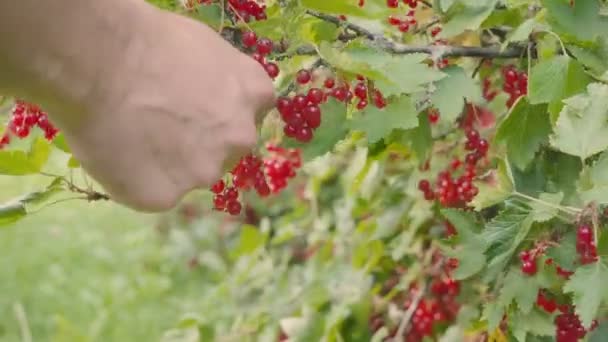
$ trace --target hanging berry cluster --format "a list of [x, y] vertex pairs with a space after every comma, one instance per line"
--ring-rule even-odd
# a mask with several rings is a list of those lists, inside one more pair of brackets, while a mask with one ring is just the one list
[[415, 27], [417, 24], [417, 20], [414, 18], [415, 14], [415, 10], [409, 10], [405, 18], [400, 18], [399, 16], [391, 15], [388, 18], [388, 23], [393, 26], [397, 27], [400, 32], [405, 33], [409, 32], [411, 28]]
[[218, 180], [210, 189], [215, 195], [213, 200], [215, 210], [227, 212], [231, 215], [240, 215], [243, 206], [239, 198], [241, 193], [254, 189], [260, 197], [266, 197], [273, 193], [277, 193], [287, 186], [287, 181], [296, 176], [296, 172], [302, 163], [300, 150], [296, 149], [285, 149], [272, 145], [268, 145], [267, 149], [270, 154], [264, 160], [252, 154], [249, 154], [242, 158], [230, 173], [230, 186], [222, 179]]
[[[309, 87], [308, 91], [296, 94], [292, 97], [284, 96], [279, 98], [276, 103], [276, 107], [282, 118], [285, 124], [284, 129], [284, 134], [288, 137], [295, 139], [300, 142], [306, 143], [312, 140], [314, 135], [314, 131], [320, 126], [322, 117], [322, 112], [319, 105], [325, 102], [330, 96], [342, 102], [350, 103], [355, 96], [358, 100], [356, 108], [361, 110], [367, 107], [370, 93], [363, 77], [358, 76], [353, 92], [349, 83], [345, 83], [337, 88], [335, 78], [328, 78], [324, 80], [325, 91], [319, 88], [313, 87]], [[312, 82], [312, 76], [309, 70], [301, 69], [296, 76], [296, 82], [301, 88]], [[379, 108], [384, 108], [387, 104], [381, 92], [375, 89], [372, 93], [371, 99], [375, 106]]]
[[302, 166], [301, 150], [297, 149], [287, 149], [270, 144], [266, 148], [271, 155], [264, 160], [264, 170], [272, 193], [277, 193], [286, 188], [288, 183], [288, 180], [295, 177], [298, 169]]
[[272, 52], [274, 44], [269, 38], [258, 38], [254, 31], [247, 31], [242, 33], [241, 39], [243, 46], [251, 51], [251, 57], [263, 66], [269, 77], [274, 79], [278, 76], [280, 71], [278, 65], [275, 63], [267, 60], [267, 56]]
[[421, 180], [418, 185], [419, 190], [423, 192], [425, 199], [430, 201], [434, 200], [438, 200], [443, 207], [460, 208], [464, 208], [478, 194], [478, 189], [473, 184], [473, 180], [476, 175], [477, 163], [486, 156], [490, 145], [486, 139], [481, 138], [477, 130], [473, 129], [469, 129], [466, 133], [467, 139], [465, 145], [465, 149], [470, 152], [464, 157], [464, 170], [458, 178], [454, 178], [452, 173], [458, 171], [462, 166], [463, 162], [458, 159], [454, 159], [447, 169], [439, 173], [435, 185], [435, 189], [431, 188], [431, 183], [425, 179]]
[[[227, 0], [227, 9], [235, 15], [236, 19], [241, 20], [245, 22], [249, 22], [253, 19], [258, 21], [267, 20], [266, 9], [266, 5], [258, 3], [262, 1], [250, 0]], [[205, 5], [209, 5], [217, 1], [214, 0], [196, 0], [198, 4]], [[188, 3], [192, 4], [195, 0], [189, 0]]]
[[582, 265], [590, 264], [596, 262], [598, 259], [596, 243], [595, 243], [593, 230], [590, 225], [586, 224], [579, 224], [577, 230], [576, 249], [579, 255], [579, 260]]
[[[431, 277], [428, 292], [415, 304], [415, 298], [419, 296], [419, 291], [424, 291], [416, 283], [412, 284], [409, 289], [395, 296], [394, 302], [400, 306], [406, 312], [412, 305], [416, 305], [410, 322], [411, 328], [404, 331], [403, 341], [414, 342], [419, 342], [429, 338], [433, 338], [436, 326], [447, 324], [455, 320], [460, 309], [460, 305], [457, 301], [457, 298], [460, 293], [460, 282], [452, 279], [447, 272], [443, 274], [436, 275]], [[384, 341], [392, 341], [396, 336], [399, 328], [398, 324], [393, 325], [387, 319], [383, 313], [378, 312], [370, 316], [369, 325], [371, 331], [374, 332], [385, 326], [391, 327], [389, 334]], [[386, 291], [390, 291], [398, 282], [398, 276], [406, 270], [400, 269], [395, 277], [389, 279], [384, 287]], [[434, 258], [436, 262], [441, 263], [445, 261], [444, 257], [438, 254]]]
[[[403, 0], [403, 3], [411, 8], [416, 8], [418, 4], [418, 0]], [[392, 8], [398, 8], [399, 6], [399, 0], [387, 0], [387, 7]]]
[[577, 342], [582, 339], [584, 339], [588, 332], [594, 330], [598, 324], [595, 320], [589, 330], [585, 329], [580, 320], [578, 316], [571, 309], [567, 311], [564, 311], [555, 318], [556, 332], [556, 342]]
[[507, 101], [507, 107], [512, 107], [516, 100], [520, 97], [527, 94], [528, 78], [527, 74], [523, 71], [518, 71], [513, 65], [509, 65], [502, 68], [502, 74], [504, 82], [503, 85], [503, 90], [509, 95], [509, 99]]
[[44, 133], [46, 139], [52, 141], [60, 131], [49, 121], [47, 113], [42, 110], [39, 106], [25, 102], [21, 100], [17, 100], [11, 112], [7, 130], [0, 140], [0, 148], [4, 147], [10, 143], [11, 134], [21, 139], [28, 137], [32, 129], [36, 127], [40, 128]]

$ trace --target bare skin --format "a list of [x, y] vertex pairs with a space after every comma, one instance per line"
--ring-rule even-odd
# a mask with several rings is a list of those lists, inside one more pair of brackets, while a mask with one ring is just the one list
[[259, 64], [237, 50], [209, 28], [193, 20], [159, 10], [141, 0], [21, 0], [0, 2], [0, 93], [15, 96], [39, 104], [48, 111], [51, 119], [63, 132], [69, 145], [85, 170], [100, 183], [115, 201], [139, 211], [155, 212], [171, 209], [191, 190], [209, 186], [220, 177], [226, 166], [231, 164], [256, 144], [255, 120], [274, 102], [273, 84]]

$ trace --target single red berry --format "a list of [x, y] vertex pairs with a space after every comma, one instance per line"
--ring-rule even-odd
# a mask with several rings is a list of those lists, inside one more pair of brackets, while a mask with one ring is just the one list
[[303, 127], [297, 130], [295, 138], [299, 141], [305, 143], [311, 141], [313, 137], [313, 133], [311, 128], [307, 127]]
[[323, 101], [324, 95], [323, 91], [321, 89], [315, 88], [311, 88], [308, 92], [307, 97], [308, 101], [313, 104], [319, 104]]
[[294, 110], [297, 112], [302, 110], [307, 106], [308, 102], [308, 100], [306, 96], [300, 94], [295, 96], [292, 101]]
[[304, 109], [302, 113], [305, 121], [310, 128], [314, 129], [319, 127], [321, 123], [321, 112], [320, 108], [316, 105], [309, 105]]
[[214, 207], [216, 210], [223, 211], [226, 207], [227, 200], [224, 195], [219, 194], [214, 196]]
[[388, 23], [391, 25], [395, 26], [400, 24], [401, 22], [402, 21], [398, 18], [392, 15], [391, 14], [388, 18]]
[[234, 201], [238, 199], [239, 193], [237, 189], [233, 187], [231, 187], [225, 189], [224, 195], [228, 201]]
[[269, 76], [270, 77], [274, 79], [275, 78], [279, 75], [279, 68], [277, 64], [272, 62], [268, 63], [264, 66], [266, 71]]
[[399, 0], [387, 0], [387, 7], [392, 8], [397, 8], [399, 4]]
[[226, 208], [229, 214], [235, 216], [240, 214], [242, 209], [242, 208], [241, 204], [237, 201], [229, 201]]
[[212, 187], [212, 192], [216, 194], [220, 194], [223, 190], [224, 192], [225, 184], [223, 180], [218, 180]]
[[305, 84], [311, 81], [311, 75], [309, 71], [304, 69], [303, 69], [297, 72], [296, 79], [299, 84]]
[[327, 78], [324, 82], [324, 84], [325, 88], [330, 89], [334, 87], [335, 85], [335, 80], [332, 78]]
[[367, 98], [367, 87], [364, 83], [360, 82], [355, 86], [354, 91], [355, 97], [356, 95], [359, 99], [363, 100]]
[[429, 191], [431, 186], [429, 181], [425, 179], [421, 180], [420, 180], [418, 184], [418, 189], [424, 192]]
[[270, 54], [273, 48], [273, 44], [272, 41], [266, 38], [262, 38], [258, 40], [257, 45], [257, 52], [262, 55], [266, 55]]
[[356, 108], [359, 110], [362, 110], [366, 108], [368, 104], [369, 103], [365, 100], [361, 99], [357, 104]]
[[247, 47], [252, 47], [256, 45], [257, 41], [257, 35], [252, 31], [248, 31], [243, 33], [242, 38], [243, 45]]
[[409, 31], [410, 27], [409, 23], [407, 22], [403, 22], [398, 25], [398, 30], [401, 32], [405, 33]]
[[255, 60], [259, 63], [263, 65], [265, 65], [265, 59], [264, 55], [261, 54], [257, 52], [255, 52], [251, 55], [254, 60]]

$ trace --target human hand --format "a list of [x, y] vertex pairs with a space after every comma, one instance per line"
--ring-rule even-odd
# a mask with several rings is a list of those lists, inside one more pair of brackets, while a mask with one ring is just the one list
[[[194, 189], [209, 186], [220, 178], [227, 165], [232, 165], [256, 144], [256, 122], [274, 101], [273, 83], [259, 64], [227, 43], [215, 32], [203, 25], [184, 17], [159, 11], [150, 11], [150, 15], [142, 22], [111, 72], [101, 72], [94, 88], [105, 90], [84, 97], [82, 103], [55, 107], [50, 115], [62, 131], [75, 156], [90, 175], [103, 186], [113, 200], [140, 211], [160, 211], [172, 208], [185, 194]], [[107, 63], [101, 59], [96, 63]]]

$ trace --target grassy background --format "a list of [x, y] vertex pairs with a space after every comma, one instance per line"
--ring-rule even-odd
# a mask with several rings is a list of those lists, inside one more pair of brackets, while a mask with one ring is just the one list
[[[155, 227], [158, 217], [136, 213], [111, 203], [70, 201], [57, 204], [40, 211], [9, 227], [0, 227], [0, 341], [28, 341], [28, 334], [35, 341], [157, 341], [164, 330], [171, 327], [183, 312], [196, 307], [196, 299], [200, 294], [201, 275], [191, 272], [187, 266], [187, 256], [172, 244], [163, 243]], [[0, 201], [6, 201], [16, 196], [44, 187], [50, 180], [42, 176], [30, 177], [0, 177]], [[54, 153], [49, 169], [65, 170], [66, 155]]]

